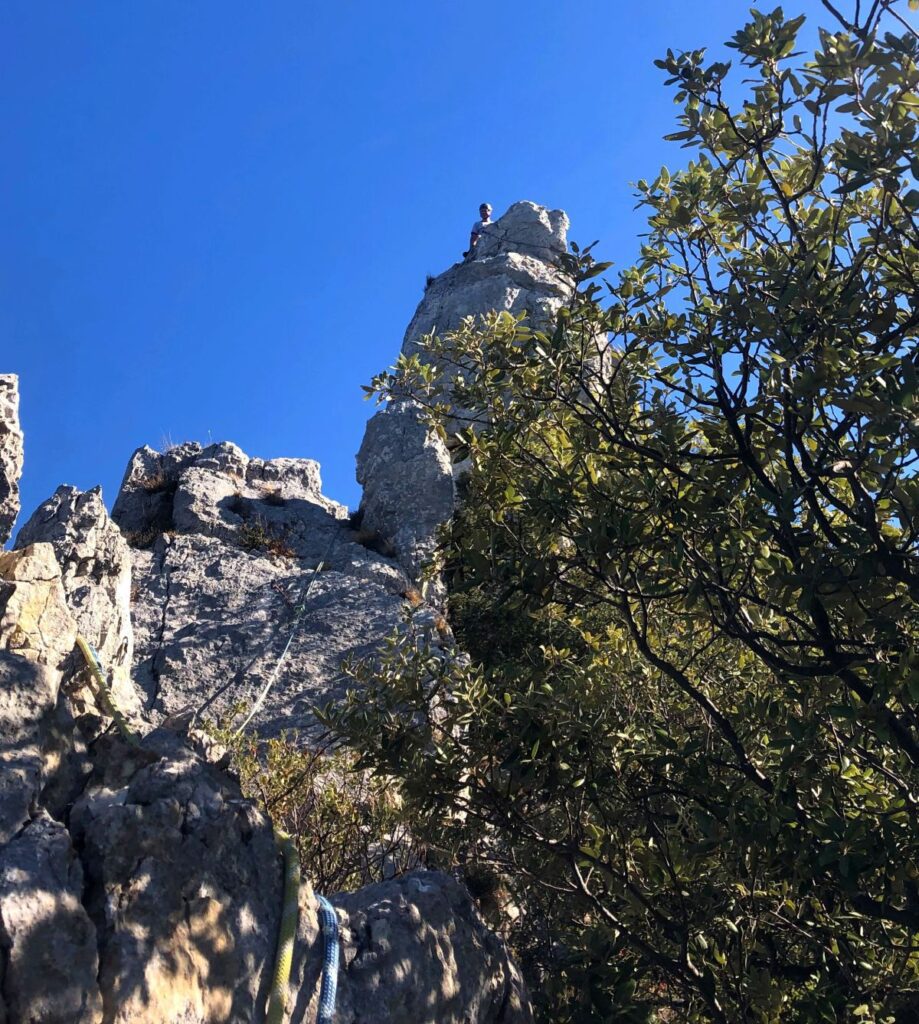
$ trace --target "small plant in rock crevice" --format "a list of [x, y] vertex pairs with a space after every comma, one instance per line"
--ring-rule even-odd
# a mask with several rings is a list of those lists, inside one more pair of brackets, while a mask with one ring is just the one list
[[287, 530], [280, 531], [261, 516], [256, 515], [252, 518], [243, 522], [239, 528], [238, 535], [240, 546], [246, 550], [251, 551], [261, 550], [281, 558], [296, 558], [296, 552], [290, 543]]

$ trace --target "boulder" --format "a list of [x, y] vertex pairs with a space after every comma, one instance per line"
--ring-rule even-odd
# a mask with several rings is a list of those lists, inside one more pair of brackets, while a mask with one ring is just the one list
[[23, 436], [19, 422], [19, 407], [18, 376], [11, 374], [0, 374], [0, 547], [8, 540], [19, 511], [19, 482], [23, 465]]
[[[194, 752], [182, 736], [162, 728], [144, 739], [145, 759], [113, 738], [94, 753], [98, 771], [70, 815], [71, 830], [83, 861], [86, 880], [84, 903], [96, 928], [99, 953], [99, 982], [108, 1023], [125, 1024], [143, 1021], [190, 1024], [261, 1019], [271, 980], [282, 895], [282, 863], [269, 823], [223, 771]], [[342, 942], [336, 1022], [348, 1024], [374, 1019], [383, 1024], [524, 1024], [531, 1020], [527, 994], [501, 940], [487, 929], [468, 894], [451, 877], [435, 872], [418, 871], [395, 880], [331, 898], [339, 917]], [[315, 1019], [323, 955], [315, 895], [306, 879], [300, 889], [299, 920], [290, 982], [289, 1021]]]
[[[17, 550], [39, 542], [48, 542], [53, 549], [61, 572], [66, 601], [78, 630], [96, 649], [107, 673], [116, 704], [127, 717], [137, 717], [141, 709], [138, 693], [132, 683], [133, 639], [130, 618], [131, 582], [131, 553], [120, 531], [111, 521], [103, 503], [100, 487], [83, 493], [71, 486], [62, 486], [39, 507], [19, 532], [16, 542]], [[80, 704], [97, 712], [91, 689], [87, 687], [80, 692]]]
[[[403, 877], [363, 888], [355, 893], [331, 898], [341, 922], [342, 958], [335, 1020], [340, 1024], [359, 1024], [370, 1019], [381, 1024], [529, 1024], [533, 1018], [525, 985], [502, 940], [488, 930], [467, 891], [452, 878], [438, 871], [417, 871]], [[311, 974], [305, 975], [300, 991], [308, 994], [315, 989]], [[297, 1015], [306, 998], [299, 998], [291, 1019], [314, 1019]], [[308, 960], [315, 972], [316, 955]]]
[[38, 803], [44, 782], [48, 740], [60, 685], [60, 675], [48, 666], [0, 649], [0, 846], [13, 838], [28, 822]]
[[0, 850], [0, 1018], [4, 1002], [9, 1021], [36, 1024], [95, 1024], [102, 1019], [102, 999], [97, 981], [98, 963], [96, 931], [82, 903], [83, 889], [83, 869], [66, 827], [41, 813]]
[[417, 579], [424, 564], [434, 551], [437, 528], [452, 516], [454, 505], [454, 480], [449, 451], [443, 441], [425, 422], [421, 408], [413, 402], [393, 403], [376, 414], [368, 423], [357, 459], [357, 479], [363, 486], [360, 528], [368, 534], [377, 536], [392, 547], [397, 558], [411, 578]]
[[348, 510], [322, 496], [319, 466], [314, 460], [285, 458], [272, 460], [251, 459], [234, 444], [223, 442], [204, 447], [191, 441], [160, 453], [147, 446], [138, 449], [131, 458], [111, 515], [131, 543], [140, 546], [151, 543], [156, 535], [166, 532], [202, 532], [212, 535], [232, 536], [242, 520], [234, 513], [235, 501], [263, 501], [266, 506], [291, 500], [314, 504], [337, 518], [345, 518]]
[[96, 773], [70, 814], [70, 828], [84, 864], [86, 884], [83, 900], [96, 929], [99, 953], [99, 981], [107, 1024], [199, 1024], [260, 1019], [270, 984], [281, 897], [281, 869], [269, 823], [223, 772], [200, 758], [175, 735], [163, 730], [147, 737], [140, 753], [112, 737], [94, 754]]

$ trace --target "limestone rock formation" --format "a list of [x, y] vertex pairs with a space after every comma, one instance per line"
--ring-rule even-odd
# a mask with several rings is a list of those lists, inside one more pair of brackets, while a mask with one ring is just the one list
[[[98, 934], [100, 987], [108, 1021], [208, 1022], [257, 1019], [268, 995], [281, 899], [281, 865], [268, 820], [239, 794], [225, 774], [193, 753], [182, 738], [163, 729], [143, 741], [151, 759], [146, 765], [115, 739], [107, 751], [95, 755], [98, 771], [70, 815], [71, 829], [86, 868], [86, 904]], [[340, 920], [342, 951], [336, 1021], [351, 1024], [373, 1019], [384, 1024], [521, 1024], [530, 1020], [528, 997], [502, 942], [486, 928], [467, 893], [453, 879], [436, 872], [421, 872], [332, 899]], [[308, 883], [301, 885], [299, 922], [290, 985], [290, 1020], [314, 1020], [323, 953], [315, 897]]]
[[[66, 605], [64, 582], [50, 543], [37, 542], [0, 556], [0, 639], [6, 649], [0, 649], [0, 1021], [52, 1024], [207, 1024], [262, 1020], [271, 979], [282, 892], [282, 868], [269, 823], [202, 743], [166, 723], [131, 745], [115, 733], [98, 734], [88, 748], [77, 740], [86, 718], [74, 721], [66, 714], [74, 666], [66, 655], [78, 628]], [[358, 1024], [371, 1014], [385, 1024], [527, 1024], [531, 1019], [527, 995], [501, 941], [487, 930], [466, 893], [447, 875], [421, 872], [335, 899], [344, 942], [337, 1021]], [[313, 1019], [322, 959], [315, 898], [307, 881], [302, 887], [288, 1020]], [[210, 570], [232, 555], [230, 541], [199, 534], [177, 539], [205, 545], [183, 549], [187, 557], [211, 554]], [[83, 538], [67, 529], [58, 537], [71, 583], [79, 576], [73, 554]], [[305, 551], [317, 524], [295, 507], [301, 529], [293, 539]], [[366, 579], [381, 571], [388, 580], [385, 558], [367, 556]], [[325, 529], [338, 542], [354, 544], [333, 531], [348, 528], [335, 516]], [[60, 723], [67, 722], [74, 737], [61, 753]], [[36, 522], [76, 524], [79, 516], [37, 518]], [[329, 572], [349, 572], [347, 552]], [[80, 508], [82, 496], [65, 492], [61, 498]], [[96, 533], [104, 555], [105, 523]], [[202, 518], [222, 515], [200, 505]], [[73, 770], [80, 757], [89, 761], [85, 770]]]
[[36, 543], [17, 550], [0, 553], [0, 649], [7, 649], [58, 670], [63, 668], [73, 649], [77, 628], [67, 606], [61, 571], [50, 543]]
[[336, 1022], [355, 1024], [370, 1020], [385, 1024], [414, 1021], [420, 1024], [486, 1024], [523, 1024], [532, 1021], [528, 993], [502, 941], [487, 929], [465, 889], [450, 877], [438, 872], [420, 871], [365, 888], [354, 894], [333, 898], [342, 923], [344, 969], [340, 975]]
[[112, 515], [133, 544], [135, 659], [134, 679], [142, 693], [147, 714], [155, 721], [191, 708], [212, 719], [224, 719], [239, 703], [251, 703], [269, 679], [285, 645], [307, 587], [311, 587], [294, 644], [254, 723], [263, 734], [310, 726], [312, 704], [333, 698], [342, 689], [341, 659], [368, 654], [400, 623], [410, 580], [392, 558], [359, 543], [363, 536], [351, 527], [346, 508], [322, 496], [317, 463], [308, 460], [286, 459], [265, 462], [249, 458], [232, 444], [204, 447], [189, 444], [161, 455], [146, 447], [133, 455]]
[[[98, 970], [97, 933], [83, 904], [84, 876], [81, 862], [73, 847], [66, 827], [40, 811], [0, 852], [0, 949], [5, 955], [0, 1002], [0, 1019], [46, 1024], [95, 1024], [102, 1019], [102, 1000], [97, 978]], [[5, 1002], [7, 1018], [2, 1017]]]
[[[310, 727], [314, 703], [337, 698], [343, 687], [342, 659], [372, 654], [420, 599], [414, 585], [439, 525], [454, 511], [454, 472], [446, 446], [428, 431], [417, 406], [401, 401], [371, 419], [357, 462], [364, 493], [360, 521], [322, 494], [318, 464], [307, 459], [252, 460], [233, 444], [183, 444], [161, 454], [145, 447], [134, 452], [109, 520], [99, 492], [62, 487], [22, 527], [14, 551], [0, 553], [0, 1023], [212, 1024], [263, 1019], [272, 969], [282, 890], [281, 864], [269, 821], [242, 793], [213, 746], [187, 724], [201, 718], [228, 720], [274, 681], [252, 725], [263, 735]], [[448, 875], [420, 870], [350, 894], [329, 894], [342, 927], [337, 1024], [529, 1024], [532, 1018], [527, 992], [501, 940], [487, 929], [467, 892]], [[406, 352], [429, 330], [448, 331], [468, 315], [499, 309], [528, 312], [539, 327], [568, 299], [572, 285], [559, 267], [568, 222], [563, 213], [520, 202], [497, 221], [470, 262], [456, 265], [430, 284], [405, 336]], [[302, 887], [288, 1021], [314, 1019], [323, 953], [314, 895], [307, 881]], [[17, 513], [22, 451], [15, 376], [0, 376], [0, 541], [5, 541]], [[98, 648], [120, 706], [142, 726], [131, 744], [109, 728], [84, 690], [86, 676], [73, 649], [78, 630]], [[414, 622], [451, 657], [436, 607], [417, 608]], [[273, 672], [294, 628], [298, 633], [280, 673]]]
[[[120, 531], [111, 521], [103, 503], [100, 487], [83, 493], [71, 486], [60, 486], [54, 495], [39, 507], [17, 534], [16, 548], [20, 549], [39, 542], [49, 542], [60, 567], [67, 604], [80, 632], [96, 649], [107, 672], [116, 704], [130, 718], [140, 714], [140, 700], [131, 680], [133, 653], [133, 634], [130, 621], [131, 561], [130, 551]], [[90, 689], [83, 687], [80, 698], [88, 709], [97, 711]]]
[[401, 564], [412, 578], [417, 578], [425, 562], [433, 551], [437, 528], [452, 515], [454, 504], [454, 480], [449, 452], [443, 441], [425, 424], [420, 407], [411, 402], [399, 402], [384, 408], [369, 421], [357, 459], [357, 479], [364, 487], [361, 505], [361, 529], [386, 540], [393, 548]]
[[32, 813], [38, 804], [43, 784], [50, 721], [57, 701], [60, 683], [60, 675], [47, 666], [6, 651], [0, 651], [0, 845], [9, 841], [29, 822]]
[[[459, 327], [465, 318], [494, 310], [526, 315], [536, 329], [546, 326], [572, 296], [575, 284], [560, 266], [559, 256], [567, 251], [568, 218], [562, 210], [553, 211], [524, 200], [514, 204], [489, 229], [479, 242], [474, 259], [454, 265], [429, 283], [403, 338], [403, 354], [416, 352], [422, 336], [432, 333], [444, 334]], [[362, 525], [386, 542], [411, 577], [417, 578], [421, 566], [434, 548], [437, 527], [452, 516], [454, 501], [449, 452], [440, 438], [425, 428], [413, 403], [398, 401], [375, 415], [369, 422], [357, 459], [357, 476], [364, 489], [361, 505]]]
[[23, 464], [23, 437], [19, 422], [19, 405], [18, 378], [12, 374], [0, 374], [0, 547], [8, 540], [19, 511], [19, 481]]
[[86, 869], [83, 902], [96, 928], [99, 957], [98, 978], [107, 1022], [194, 1022], [259, 1019], [254, 1008], [263, 1006], [269, 988], [281, 895], [280, 867], [269, 823], [241, 794], [223, 772], [200, 759], [177, 735], [164, 730], [147, 737], [140, 753], [114, 738], [94, 751], [95, 773], [69, 815], [69, 827]]
[[527, 314], [530, 323], [537, 328], [545, 325], [572, 296], [574, 283], [558, 266], [559, 255], [567, 251], [568, 218], [562, 210], [550, 211], [532, 202], [522, 201], [514, 204], [492, 225], [477, 247], [474, 259], [456, 264], [430, 283], [405, 333], [402, 348], [403, 353], [413, 352], [422, 335], [430, 333], [444, 334], [457, 328], [464, 318], [496, 310]]

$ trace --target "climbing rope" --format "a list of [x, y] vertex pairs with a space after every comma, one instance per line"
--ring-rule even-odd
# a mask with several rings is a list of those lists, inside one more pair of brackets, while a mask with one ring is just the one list
[[[266, 1018], [267, 1024], [282, 1024], [286, 1009], [288, 988], [299, 916], [300, 862], [296, 845], [289, 834], [276, 828], [275, 836], [285, 863], [283, 898], [276, 950], [275, 965]], [[340, 948], [337, 914], [326, 898], [318, 895], [319, 916], [324, 943], [323, 966], [317, 1024], [332, 1024], [336, 1001]], [[94, 681], [97, 700], [112, 719], [123, 738], [133, 746], [141, 746], [138, 737], [132, 732], [114, 699], [98, 653], [90, 643], [78, 634], [76, 641]], [[302, 613], [312, 580], [298, 609]], [[313, 574], [313, 580], [323, 566], [321, 561]], [[289, 638], [285, 653], [291, 644]]]
[[297, 632], [313, 587], [320, 572], [326, 564], [330, 556], [336, 537], [334, 533], [323, 557], [314, 569], [297, 605], [286, 643], [273, 670], [256, 699], [247, 716], [235, 732], [236, 736], [240, 736], [260, 709], [271, 688], [274, 684], [280, 673], [281, 668], [290, 650], [294, 638]]
[[318, 896], [320, 923], [324, 941], [324, 956], [317, 1024], [333, 1024], [337, 990], [340, 950], [338, 918], [334, 908], [324, 896]]
[[[265, 1024], [281, 1024], [285, 1015], [299, 913], [300, 862], [296, 846], [291, 836], [279, 828], [275, 828], [276, 841], [282, 853], [285, 866], [282, 910], [278, 934], [275, 965]], [[318, 896], [319, 916], [324, 948], [317, 1024], [333, 1024], [336, 1001], [340, 951], [338, 919], [334, 908], [324, 896]]]
[[299, 915], [300, 863], [296, 845], [290, 835], [276, 828], [275, 837], [283, 855], [285, 867], [282, 911], [279, 926], [274, 973], [265, 1024], [281, 1024], [286, 1010], [288, 987]]
[[95, 694], [98, 702], [106, 713], [111, 717], [118, 731], [125, 740], [133, 746], [139, 746], [140, 742], [136, 735], [130, 729], [126, 720], [115, 702], [97, 651], [82, 636], [77, 635], [76, 642], [90, 671], [91, 678], [95, 681]]

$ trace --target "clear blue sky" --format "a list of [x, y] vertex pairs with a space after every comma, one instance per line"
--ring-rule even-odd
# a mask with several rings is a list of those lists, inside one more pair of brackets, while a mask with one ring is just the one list
[[[601, 239], [603, 256], [630, 263], [642, 223], [628, 183], [682, 163], [687, 154], [660, 137], [672, 129], [676, 109], [652, 60], [668, 48], [719, 47], [744, 20], [749, 4], [732, 0], [560, 3], [555, 0], [465, 3], [250, 0], [7, 0], [0, 9], [0, 93], [5, 140], [0, 179], [0, 370], [20, 373], [26, 446], [23, 504], [26, 515], [62, 481], [86, 488], [101, 483], [111, 505], [131, 451], [145, 442], [233, 440], [252, 456], [307, 456], [320, 461], [326, 494], [353, 506], [359, 501], [353, 462], [371, 408], [359, 387], [394, 359], [428, 273], [439, 273], [460, 256], [479, 203], [488, 199], [498, 213], [523, 197], [569, 211], [575, 241]], [[818, 0], [798, 0], [785, 11], [810, 14], [808, 34], [827, 21]]]

